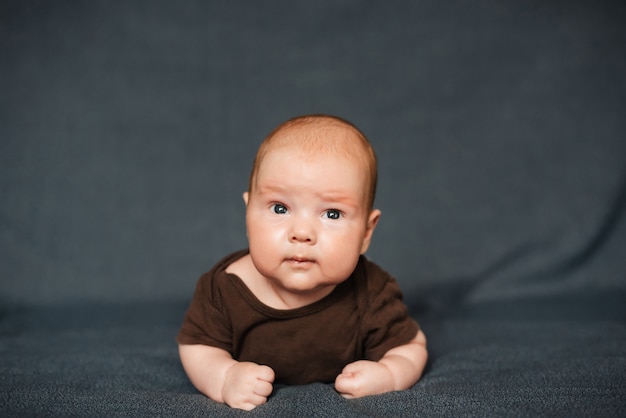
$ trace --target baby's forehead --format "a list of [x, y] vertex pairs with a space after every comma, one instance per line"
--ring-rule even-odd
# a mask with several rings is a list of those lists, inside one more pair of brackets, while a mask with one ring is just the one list
[[304, 194], [313, 192], [327, 202], [336, 201], [350, 202], [352, 206], [368, 205], [368, 191], [371, 186], [371, 181], [362, 161], [350, 155], [344, 153], [303, 151], [293, 146], [282, 146], [269, 151], [261, 162], [255, 178], [253, 190], [257, 191], [261, 194], [271, 195], [276, 192], [283, 194]]

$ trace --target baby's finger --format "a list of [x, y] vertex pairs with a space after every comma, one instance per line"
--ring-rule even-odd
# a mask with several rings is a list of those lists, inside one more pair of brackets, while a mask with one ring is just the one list
[[242, 409], [247, 411], [251, 411], [252, 410], [258, 406], [263, 404], [266, 403], [267, 399], [263, 397], [255, 397], [255, 398], [242, 403], [241, 404], [236, 406], [237, 408]]
[[271, 383], [273, 382], [275, 378], [275, 374], [273, 370], [269, 367], [264, 365], [260, 365], [258, 369], [258, 379], [267, 382]]
[[273, 387], [271, 383], [263, 381], [259, 381], [255, 388], [254, 389], [254, 394], [259, 396], [262, 397], [267, 398], [273, 391]]
[[355, 361], [357, 362], [350, 363], [344, 367], [341, 373], [341, 374], [345, 375], [349, 375], [357, 373], [362, 370], [364, 365], [363, 365], [362, 361]]
[[347, 399], [351, 399], [354, 397], [355, 383], [352, 374], [343, 373], [336, 377], [335, 384], [335, 388], [343, 397]]
[[256, 394], [256, 387], [252, 392], [241, 396], [237, 401], [229, 405], [241, 409], [247, 410], [249, 411], [260, 405], [267, 403], [267, 396]]

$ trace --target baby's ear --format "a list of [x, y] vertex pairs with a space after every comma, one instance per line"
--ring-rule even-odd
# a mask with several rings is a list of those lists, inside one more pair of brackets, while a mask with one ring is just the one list
[[248, 193], [247, 191], [243, 193], [243, 196], [242, 196], [246, 206], [248, 205], [249, 195], [249, 191]]
[[364, 239], [361, 248], [361, 254], [365, 253], [369, 247], [375, 227], [377, 225], [381, 215], [381, 211], [377, 209], [371, 211], [368, 217]]

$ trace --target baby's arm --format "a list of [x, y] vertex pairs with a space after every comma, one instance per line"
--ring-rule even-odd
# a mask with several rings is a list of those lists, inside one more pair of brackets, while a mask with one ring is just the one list
[[232, 407], [249, 410], [266, 402], [273, 389], [274, 373], [270, 367], [248, 362], [238, 362], [226, 351], [218, 348], [204, 345], [179, 345], [179, 351], [182, 364], [190, 380], [199, 391], [215, 401], [225, 403]]
[[420, 329], [415, 338], [408, 343], [389, 350], [378, 362], [362, 360], [348, 364], [336, 379], [335, 388], [344, 398], [356, 398], [364, 396], [380, 394], [391, 391], [408, 389], [416, 383], [422, 375], [427, 359], [426, 339], [424, 334]]

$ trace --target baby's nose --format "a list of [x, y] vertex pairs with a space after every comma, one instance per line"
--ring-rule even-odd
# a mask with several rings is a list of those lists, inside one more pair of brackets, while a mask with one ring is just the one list
[[315, 230], [311, 224], [303, 220], [295, 223], [294, 224], [290, 234], [290, 242], [306, 243], [313, 244], [316, 240], [316, 235]]

